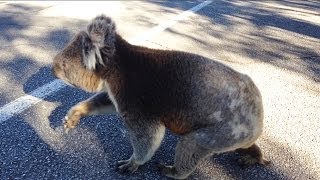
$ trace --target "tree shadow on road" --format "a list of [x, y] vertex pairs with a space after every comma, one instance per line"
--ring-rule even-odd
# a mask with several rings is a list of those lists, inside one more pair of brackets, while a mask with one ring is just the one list
[[[53, 78], [47, 74], [52, 72], [50, 71], [43, 70], [43, 76], [33, 80], [33, 82], [27, 82], [30, 75], [42, 67], [51, 64], [52, 56], [65, 45], [65, 43], [72, 37], [73, 31], [63, 28], [64, 24], [70, 22], [61, 20], [56, 21], [58, 27], [52, 27], [44, 25], [48, 20], [37, 16], [33, 16], [35, 12], [40, 11], [42, 7], [19, 4], [5, 4], [5, 11], [0, 12], [0, 44], [0, 68], [2, 77], [5, 81], [1, 85], [1, 99], [6, 100], [0, 103], [8, 103], [8, 99], [14, 100], [23, 93], [22, 89], [27, 93], [46, 83], [51, 81]], [[29, 87], [20, 87], [26, 84], [26, 81]], [[80, 23], [73, 23], [75, 26]]]
[[[274, 2], [276, 5], [271, 6], [271, 2], [262, 3], [258, 1], [234, 1], [220, 0], [213, 2], [202, 10], [198, 11], [197, 14], [202, 16], [205, 21], [190, 18], [188, 21], [180, 22], [186, 25], [191, 23], [198, 27], [192, 32], [187, 33], [182, 29], [178, 29], [174, 27], [170, 28], [169, 32], [179, 37], [189, 39], [203, 46], [204, 50], [209, 50], [221, 60], [225, 60], [228, 62], [230, 55], [235, 54], [259, 62], [267, 63], [308, 77], [316, 82], [320, 82], [320, 45], [319, 41], [320, 37], [320, 26], [311, 22], [300, 18], [309, 15], [315, 16], [319, 14], [319, 3], [315, 1], [290, 1], [292, 0]], [[297, 12], [300, 16], [296, 18], [289, 16], [293, 10], [302, 12]], [[165, 3], [156, 1], [152, 2], [161, 6], [172, 7]], [[222, 56], [220, 52], [224, 52], [226, 55]], [[209, 39], [212, 39], [211, 43]]]

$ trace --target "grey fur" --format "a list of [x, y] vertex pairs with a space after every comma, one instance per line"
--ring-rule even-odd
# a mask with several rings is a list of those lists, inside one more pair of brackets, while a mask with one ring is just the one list
[[[254, 143], [262, 133], [263, 119], [263, 110], [261, 94], [253, 82], [249, 77], [213, 60], [197, 55], [184, 52], [159, 50], [131, 45], [115, 32], [115, 25], [111, 18], [101, 15], [92, 20], [87, 27], [88, 32], [81, 32], [54, 59], [54, 72], [56, 76], [80, 88], [93, 92], [103, 91], [108, 93], [108, 97], [122, 117], [129, 132], [133, 151], [132, 156], [127, 160], [119, 161], [119, 172], [133, 172], [150, 159], [159, 146], [164, 135], [165, 127], [182, 136], [176, 147], [175, 162], [173, 166], [161, 166], [162, 173], [169, 177], [180, 179], [188, 177], [193, 171], [200, 160], [214, 153], [226, 152], [241, 149], [241, 151], [250, 155], [260, 164], [266, 164], [258, 147]], [[106, 108], [107, 97], [99, 95], [77, 105], [69, 111], [65, 125], [66, 129], [74, 128], [81, 117], [100, 110]], [[87, 58], [86, 53], [80, 52], [101, 52], [101, 61]], [[72, 118], [73, 114], [82, 114], [76, 118]], [[85, 41], [79, 42], [84, 37]], [[99, 58], [96, 54], [95, 58]]]

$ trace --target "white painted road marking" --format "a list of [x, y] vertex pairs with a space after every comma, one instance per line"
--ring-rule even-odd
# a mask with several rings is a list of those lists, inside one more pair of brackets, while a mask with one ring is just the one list
[[166, 29], [174, 25], [178, 22], [184, 20], [189, 17], [195, 14], [193, 13], [198, 11], [209, 4], [213, 2], [211, 1], [204, 1], [204, 2], [176, 16], [168, 21], [161, 23], [153, 28], [152, 28], [147, 32], [142, 35], [132, 39], [132, 40], [128, 41], [133, 44], [138, 44], [144, 41], [149, 40], [156, 35], [160, 33]]
[[[33, 105], [41, 101], [46, 97], [58, 91], [64, 87], [66, 87], [66, 84], [59, 80], [54, 80], [40, 87], [33, 91], [29, 94], [21, 97], [1, 107], [0, 112], [0, 123], [1, 123], [9, 119], [15, 115], [20, 113], [27, 109]], [[211, 1], [204, 1], [196, 6], [176, 16], [168, 21], [161, 23], [148, 31], [142, 35], [136, 37], [129, 41], [130, 43], [137, 44], [150, 39], [156, 35], [160, 33], [166, 29], [176, 24], [176, 23], [189, 17], [199, 10], [213, 2]]]
[[41, 101], [47, 96], [51, 94], [56, 92], [66, 86], [61, 80], [56, 79], [56, 80], [50, 82], [40, 87], [33, 91], [29, 94], [21, 97], [3, 106], [0, 110], [0, 123], [1, 123], [7, 120], [16, 114], [20, 113], [31, 106], [32, 105], [37, 103]]

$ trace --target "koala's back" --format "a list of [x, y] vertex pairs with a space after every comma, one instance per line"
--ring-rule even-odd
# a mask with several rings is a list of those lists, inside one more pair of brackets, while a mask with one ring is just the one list
[[161, 120], [174, 131], [178, 133], [185, 133], [189, 129], [199, 128], [210, 124], [225, 123], [234, 120], [235, 117], [244, 123], [251, 123], [252, 120], [258, 121], [262, 121], [263, 112], [261, 98], [259, 91], [249, 77], [234, 70], [220, 63], [201, 56], [184, 52], [172, 51], [153, 50], [145, 48], [135, 49], [135, 53], [131, 53], [125, 69], [124, 77], [125, 81], [123, 89], [124, 93], [123, 99], [125, 100], [126, 107], [144, 116]]

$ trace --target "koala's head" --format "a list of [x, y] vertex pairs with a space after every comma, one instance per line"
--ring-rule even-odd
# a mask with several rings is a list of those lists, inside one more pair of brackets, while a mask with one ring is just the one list
[[63, 80], [68, 84], [75, 86], [90, 92], [95, 92], [101, 90], [102, 81], [97, 70], [107, 66], [112, 59], [115, 52], [115, 25], [111, 18], [102, 15], [95, 17], [87, 27], [87, 31], [82, 31], [75, 35], [75, 36], [62, 51], [55, 56], [53, 60], [53, 72], [56, 77]]

